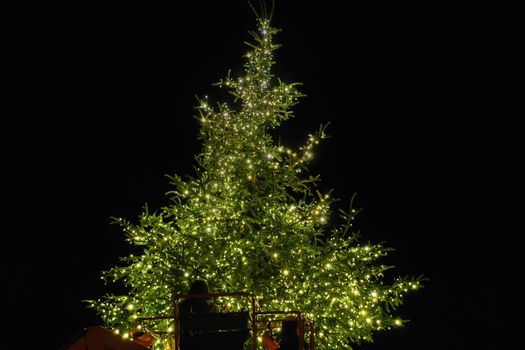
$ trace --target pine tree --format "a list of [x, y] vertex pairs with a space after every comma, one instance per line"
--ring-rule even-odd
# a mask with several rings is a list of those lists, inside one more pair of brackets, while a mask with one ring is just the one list
[[[262, 310], [300, 310], [316, 323], [319, 338], [315, 346], [319, 349], [350, 349], [352, 343], [371, 340], [373, 332], [401, 326], [404, 321], [392, 315], [392, 310], [401, 303], [406, 291], [420, 287], [420, 278], [396, 278], [390, 283], [385, 283], [383, 273], [389, 268], [378, 261], [390, 251], [384, 245], [363, 244], [351, 225], [358, 211], [351, 207], [347, 212], [340, 211], [343, 223], [335, 227], [329, 224], [334, 199], [327, 193], [320, 193], [316, 188], [320, 177], [308, 175], [308, 168], [315, 146], [326, 136], [324, 127], [308, 136], [305, 145], [295, 150], [273, 140], [272, 131], [293, 116], [292, 108], [301, 96], [296, 83], [286, 84], [272, 75], [273, 53], [278, 47], [272, 40], [278, 30], [272, 28], [268, 19], [260, 18], [257, 32], [250, 32], [255, 43], [250, 43], [242, 76], [234, 78], [229, 75], [217, 84], [229, 90], [234, 97], [233, 101], [211, 105], [207, 99], [198, 99], [197, 118], [200, 122], [201, 153], [196, 156], [195, 177], [171, 176], [170, 204], [157, 212], [151, 213], [146, 209], [136, 224], [123, 219], [117, 219], [131, 244], [144, 247], [142, 253], [122, 258], [122, 264], [103, 273], [105, 281], [121, 281], [130, 291], [124, 295], [109, 295], [88, 302], [100, 313], [106, 325], [124, 334], [134, 326], [133, 321], [136, 317], [171, 313], [171, 296], [173, 292], [184, 293], [194, 279], [206, 279], [214, 292], [246, 291], [256, 293]], [[169, 322], [160, 322], [157, 327], [170, 327]]]

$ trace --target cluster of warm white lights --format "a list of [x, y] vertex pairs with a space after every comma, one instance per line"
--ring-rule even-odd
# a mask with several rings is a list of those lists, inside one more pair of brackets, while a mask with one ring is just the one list
[[[417, 279], [398, 279], [392, 284], [383, 284], [383, 272], [389, 268], [376, 262], [389, 251], [380, 245], [361, 245], [350, 228], [357, 212], [353, 209], [342, 215], [346, 222], [338, 228], [333, 225], [330, 207], [334, 200], [329, 195], [319, 193], [314, 189], [319, 177], [305, 176], [307, 166], [314, 156], [314, 148], [324, 136], [324, 128], [308, 137], [305, 145], [295, 150], [273, 140], [270, 131], [292, 116], [291, 108], [301, 95], [292, 84], [276, 81], [270, 72], [273, 61], [272, 53], [277, 47], [271, 39], [276, 32], [266, 20], [261, 20], [259, 33], [252, 33], [257, 43], [246, 56], [245, 75], [236, 79], [229, 76], [217, 84], [229, 89], [236, 99], [232, 106], [222, 102], [215, 107], [205, 98], [198, 103], [198, 118], [201, 123], [202, 153], [197, 156], [196, 177], [190, 178], [172, 177], [173, 191], [169, 193], [173, 203], [156, 213], [145, 212], [136, 225], [122, 219], [117, 220], [132, 244], [144, 246], [144, 253], [122, 259], [123, 264], [104, 273], [103, 278], [108, 281], [122, 281], [131, 291], [126, 295], [110, 295], [91, 303], [100, 313], [107, 324], [126, 337], [137, 317], [167, 314], [171, 313], [171, 294], [185, 292], [193, 279], [206, 279], [214, 292], [246, 291], [256, 293], [262, 310], [299, 310], [316, 322], [318, 338], [317, 349], [349, 349], [348, 341], [357, 342], [371, 339], [372, 332], [402, 325], [402, 320], [391, 316], [391, 310], [400, 304], [403, 293], [420, 287]], [[218, 307], [224, 310], [239, 310], [249, 306], [234, 298], [218, 300]], [[148, 326], [169, 331], [173, 325], [164, 319]], [[155, 349], [163, 348], [163, 341], [158, 341]]]

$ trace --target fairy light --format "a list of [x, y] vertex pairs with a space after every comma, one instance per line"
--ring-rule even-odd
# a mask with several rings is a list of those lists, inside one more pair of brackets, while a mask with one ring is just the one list
[[[421, 285], [418, 279], [398, 278], [390, 285], [381, 280], [388, 267], [380, 264], [379, 259], [386, 255], [387, 249], [379, 245], [363, 244], [352, 237], [353, 227], [351, 222], [358, 213], [353, 207], [343, 213], [348, 222], [337, 225], [331, 206], [336, 200], [328, 193], [318, 193], [318, 178], [309, 177], [308, 170], [318, 145], [326, 136], [323, 129], [306, 137], [304, 145], [298, 148], [288, 146], [285, 139], [274, 140], [271, 131], [293, 116], [291, 108], [302, 95], [293, 84], [282, 82], [272, 76], [273, 52], [276, 48], [273, 38], [276, 32], [266, 20], [260, 20], [259, 40], [254, 49], [246, 54], [247, 61], [243, 75], [237, 78], [228, 76], [219, 84], [234, 94], [241, 103], [231, 106], [226, 103], [211, 104], [206, 97], [198, 102], [196, 116], [201, 122], [202, 151], [197, 156], [196, 176], [171, 178], [174, 188], [169, 194], [172, 201], [162, 210], [144, 212], [135, 223], [122, 219], [116, 219], [130, 243], [144, 248], [143, 253], [128, 256], [123, 265], [112, 268], [101, 277], [105, 282], [123, 281], [130, 290], [126, 295], [109, 295], [97, 300], [89, 301], [115, 333], [127, 336], [137, 317], [168, 314], [172, 309], [171, 294], [187, 291], [191, 279], [206, 279], [213, 291], [229, 292], [245, 290], [247, 285], [266, 310], [299, 310], [315, 321], [317, 334], [322, 339], [315, 347], [321, 350], [346, 348], [347, 342], [370, 341], [375, 331], [403, 325], [403, 319], [394, 317], [385, 305], [400, 305], [406, 292], [419, 289]], [[237, 301], [222, 301], [221, 307], [231, 310], [243, 308]], [[167, 348], [168, 337], [163, 337], [154, 344], [154, 349]], [[172, 323], [159, 323], [161, 330], [173, 332]]]

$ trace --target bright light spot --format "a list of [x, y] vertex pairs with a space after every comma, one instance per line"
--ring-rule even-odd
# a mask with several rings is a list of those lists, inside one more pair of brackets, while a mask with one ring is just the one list
[[377, 297], [377, 292], [373, 291], [372, 293], [371, 291], [371, 296], [375, 298]]
[[397, 319], [394, 321], [395, 325], [400, 326], [401, 325], [401, 321], [398, 319]]
[[132, 305], [134, 304], [128, 304], [127, 308], [128, 310], [132, 310], [134, 306]]
[[207, 227], [206, 230], [208, 233], [212, 231], [211, 227]]
[[189, 275], [188, 271], [187, 273], [186, 271], [184, 274], [185, 277], [188, 277]]
[[289, 270], [285, 269], [284, 271], [283, 269], [283, 274], [286, 276], [290, 275], [289, 274]]
[[275, 253], [274, 252], [272, 256], [274, 257], [272, 258], [278, 258], [279, 254], [276, 252]]

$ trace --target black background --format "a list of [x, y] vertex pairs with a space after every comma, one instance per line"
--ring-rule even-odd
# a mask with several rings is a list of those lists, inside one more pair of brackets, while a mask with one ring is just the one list
[[[494, 222], [492, 217], [513, 213], [501, 196], [510, 190], [508, 174], [514, 133], [500, 118], [502, 102], [486, 90], [493, 89], [496, 72], [490, 68], [494, 50], [490, 15], [478, 8], [466, 6], [378, 4], [350, 5], [335, 1], [278, 1], [273, 24], [284, 31], [275, 38], [283, 47], [276, 52], [275, 74], [287, 82], [301, 81], [306, 97], [294, 109], [297, 116], [276, 132], [287, 145], [298, 146], [322, 123], [331, 122], [328, 133], [332, 136], [317, 149], [311, 172], [323, 175], [322, 189], [332, 189], [344, 209], [355, 192], [358, 206], [365, 208], [357, 222], [365, 240], [382, 242], [397, 249], [385, 262], [395, 264], [397, 275], [424, 275], [430, 279], [425, 288], [408, 296], [398, 314], [412, 321], [404, 328], [378, 334], [374, 342], [357, 349], [469, 349], [475, 344], [497, 344], [504, 329], [501, 302], [494, 296], [509, 282], [498, 262], [506, 253], [511, 238], [504, 219]], [[8, 36], [10, 65], [6, 66], [12, 77], [6, 96], [11, 107], [2, 129], [5, 166], [4, 197], [9, 209], [5, 216], [6, 256], [15, 256], [4, 263], [12, 335], [7, 340], [20, 343], [39, 342], [39, 348], [54, 349], [66, 341], [69, 334], [100, 322], [92, 310], [87, 310], [81, 300], [95, 298], [112, 289], [99, 281], [100, 271], [115, 265], [130, 250], [118, 228], [109, 224], [111, 215], [135, 220], [146, 202], [153, 211], [168, 203], [164, 193], [170, 188], [165, 174], [192, 174], [193, 156], [199, 152], [198, 123], [194, 118], [195, 95], [208, 95], [211, 101], [223, 100], [225, 93], [211, 86], [231, 69], [234, 76], [240, 73], [249, 34], [256, 22], [246, 1], [176, 3], [170, 7], [151, 5], [59, 5], [18, 9]]]

